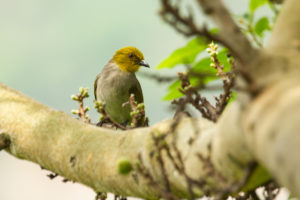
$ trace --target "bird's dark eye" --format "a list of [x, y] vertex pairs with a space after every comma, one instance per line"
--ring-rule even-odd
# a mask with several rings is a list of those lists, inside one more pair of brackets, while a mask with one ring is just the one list
[[133, 57], [133, 54], [129, 54], [128, 57], [131, 58]]

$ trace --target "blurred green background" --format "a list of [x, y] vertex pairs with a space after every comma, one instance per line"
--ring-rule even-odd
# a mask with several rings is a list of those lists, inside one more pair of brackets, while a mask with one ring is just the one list
[[[92, 108], [94, 78], [117, 49], [126, 46], [136, 46], [144, 53], [146, 61], [151, 65], [151, 69], [143, 68], [139, 71], [157, 73], [155, 67], [174, 50], [186, 44], [187, 39], [176, 32], [159, 18], [158, 13], [160, 5], [158, 0], [129, 0], [125, 1], [115, 0], [106, 1], [92, 0], [82, 1], [64, 0], [0, 0], [0, 81], [13, 88], [53, 108], [70, 113], [70, 110], [76, 108], [77, 104], [70, 99], [71, 94], [77, 93], [79, 86], [89, 87], [91, 95], [88, 104]], [[90, 189], [75, 183], [61, 183], [61, 177], [51, 180], [45, 176], [49, 173], [41, 169], [38, 165], [16, 159], [5, 152], [0, 152], [0, 200], [39, 199], [49, 200], [58, 199], [70, 199], [74, 200], [89, 199], [94, 199], [95, 193]], [[147, 115], [150, 119], [151, 125], [166, 118], [171, 118], [173, 114], [168, 111], [169, 102], [160, 101], [166, 92], [167, 85], [159, 85], [154, 81], [138, 76], [143, 89]], [[243, 13], [247, 8], [248, 1], [228, 0], [226, 2], [235, 13]], [[95, 123], [97, 117], [95, 111], [91, 111], [90, 115]], [[171, 72], [167, 71], [158, 73], [167, 74]], [[198, 12], [198, 7], [195, 7], [195, 12]]]

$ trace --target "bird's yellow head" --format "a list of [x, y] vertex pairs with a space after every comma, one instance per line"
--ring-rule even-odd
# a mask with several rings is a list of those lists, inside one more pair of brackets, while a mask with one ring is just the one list
[[122, 71], [131, 72], [137, 72], [141, 66], [149, 67], [149, 65], [148, 63], [144, 61], [144, 57], [141, 51], [139, 50], [135, 47], [125, 47], [116, 51], [112, 59], [112, 61], [116, 63]]

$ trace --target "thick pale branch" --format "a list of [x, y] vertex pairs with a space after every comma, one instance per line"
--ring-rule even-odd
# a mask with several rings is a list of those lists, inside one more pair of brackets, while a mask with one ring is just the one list
[[[253, 153], [259, 162], [263, 164], [280, 183], [288, 187], [299, 198], [300, 178], [300, 163], [298, 157], [300, 138], [298, 133], [300, 117], [300, 84], [298, 79], [284, 79], [265, 91], [247, 107], [241, 107], [238, 103], [232, 102], [224, 112], [216, 125], [204, 119], [194, 119], [186, 118], [179, 122], [173, 132], [169, 131], [174, 124], [173, 120], [164, 121], [152, 127], [122, 131], [114, 131], [96, 127], [80, 122], [66, 114], [49, 108], [0, 84], [0, 128], [1, 132], [7, 133], [11, 142], [7, 150], [16, 157], [32, 161], [69, 179], [86, 185], [97, 191], [108, 192], [151, 199], [161, 197], [164, 179], [156, 158], [152, 156], [157, 148], [153, 141], [153, 135], [158, 136], [165, 133], [169, 133], [165, 139], [168, 144], [173, 144], [173, 140], [183, 159], [186, 175], [206, 185], [193, 190], [198, 195], [205, 194], [209, 190], [212, 194], [224, 191], [232, 192], [230, 185], [247, 182], [242, 178]], [[172, 192], [180, 197], [187, 197], [188, 195], [185, 179], [176, 169], [167, 155], [163, 152], [162, 157]], [[118, 161], [125, 158], [133, 163], [137, 162], [140, 154], [144, 164], [157, 184], [152, 185], [136, 171], [127, 176], [120, 175], [117, 170]], [[213, 167], [207, 170], [207, 158]], [[264, 180], [259, 179], [255, 180], [257, 185]]]
[[245, 65], [252, 61], [257, 54], [258, 50], [253, 47], [250, 42], [237, 25], [232, 18], [231, 15], [221, 0], [197, 0], [200, 5], [203, 9], [205, 13], [209, 15], [215, 22], [220, 29], [220, 35], [228, 48], [232, 51], [236, 58], [238, 58], [241, 63]]
[[[8, 151], [16, 157], [32, 161], [73, 181], [79, 182], [91, 187], [96, 191], [107, 192], [150, 199], [162, 196], [163, 178], [158, 161], [151, 156], [156, 149], [153, 140], [153, 134], [158, 135], [170, 132], [170, 127], [174, 127], [173, 120], [165, 121], [149, 128], [143, 128], [124, 131], [114, 131], [96, 127], [81, 122], [62, 112], [53, 110], [5, 86], [0, 85], [0, 130], [8, 134], [11, 141]], [[209, 181], [209, 183], [205, 188], [216, 192], [238, 181], [251, 157], [244, 144], [243, 139], [239, 133], [240, 126], [236, 128], [233, 124], [238, 123], [239, 117], [234, 115], [239, 115], [239, 106], [233, 106], [225, 116], [224, 121], [218, 126], [204, 119], [184, 119], [177, 124], [175, 132], [167, 134], [166, 142], [171, 144], [175, 141], [177, 147], [181, 154], [184, 161], [186, 174], [196, 180]], [[151, 185], [136, 171], [127, 176], [120, 175], [117, 170], [117, 164], [120, 159], [127, 159], [133, 163], [138, 162], [139, 153], [146, 168], [150, 171], [154, 179], [158, 184], [158, 188]], [[174, 167], [167, 155], [163, 152], [162, 156], [170, 184], [172, 192], [179, 196], [188, 196], [185, 179]], [[208, 176], [204, 161], [199, 159], [197, 155], [209, 158], [210, 153], [213, 165], [225, 179], [222, 183], [217, 176]], [[226, 118], [231, 118], [232, 128], [226, 128]], [[204, 189], [197, 189], [196, 194], [200, 195], [205, 193]], [[194, 141], [191, 145], [190, 140]]]
[[[268, 49], [273, 51], [274, 52], [280, 52], [287, 51], [291, 54], [293, 52], [297, 54], [299, 54], [300, 46], [300, 5], [298, 0], [288, 0], [283, 3], [283, 6], [273, 30], [272, 35], [267, 46]], [[296, 58], [294, 59], [298, 59], [300, 58]]]
[[287, 0], [289, 1], [284, 1], [282, 9], [275, 24], [274, 29], [271, 36], [267, 46], [262, 51], [250, 64], [251, 64], [247, 69], [249, 74], [251, 74], [256, 84], [262, 88], [277, 82], [284, 77], [285, 79], [296, 78], [300, 76], [300, 14], [300, 5], [298, 0]]
[[264, 93], [259, 96], [251, 105], [247, 110], [243, 123], [247, 139], [249, 146], [256, 157], [269, 171], [279, 183], [287, 187], [296, 197], [300, 197], [300, 161], [299, 157], [300, 143], [299, 125], [300, 119], [300, 83], [299, 79], [294, 79], [286, 80], [281, 80], [281, 81], [266, 89]]

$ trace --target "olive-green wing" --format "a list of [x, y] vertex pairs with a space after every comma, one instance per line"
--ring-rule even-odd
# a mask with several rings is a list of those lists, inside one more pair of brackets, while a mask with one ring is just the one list
[[142, 103], [144, 102], [143, 99], [143, 95], [141, 87], [139, 82], [137, 80], [137, 84], [135, 84], [131, 87], [130, 87], [129, 91], [129, 95], [133, 94], [135, 95], [135, 99], [138, 103]]
[[94, 95], [96, 101], [97, 99], [97, 87], [98, 83], [97, 85], [98, 79], [99, 79], [101, 74], [98, 74], [96, 77], [95, 81], [94, 82]]

